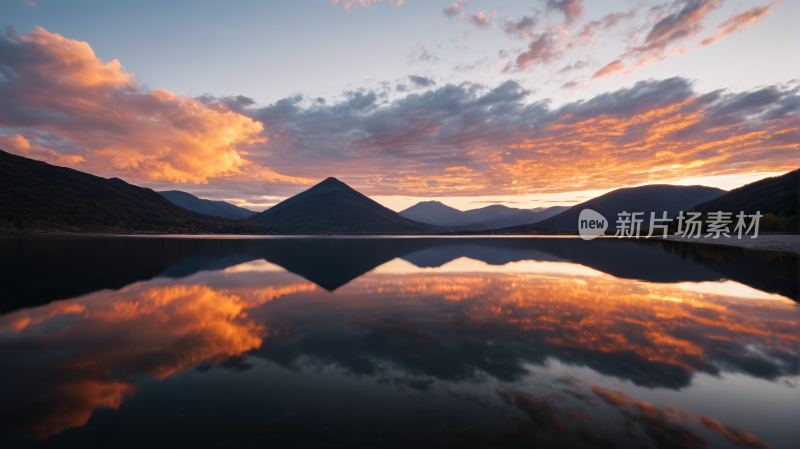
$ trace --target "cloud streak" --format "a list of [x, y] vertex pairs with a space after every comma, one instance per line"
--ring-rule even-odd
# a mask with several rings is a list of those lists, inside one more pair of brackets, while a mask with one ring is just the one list
[[[685, 53], [696, 47], [708, 46], [733, 33], [745, 31], [776, 8], [778, 2], [774, 2], [762, 7], [753, 7], [724, 21], [712, 35], [695, 45], [690, 42], [703, 31], [709, 14], [719, 9], [725, 0], [683, 0], [676, 3], [677, 7], [672, 13], [658, 15], [658, 9], [655, 8], [657, 19], [649, 29], [643, 40], [630, 46], [627, 51], [595, 73], [591, 79], [596, 79], [615, 74], [624, 74], [632, 72], [637, 66], [641, 66], [665, 59], [675, 55]], [[611, 25], [625, 16], [610, 15], [606, 17]], [[584, 33], [591, 33], [594, 24], [590, 22], [584, 29]]]
[[772, 11], [778, 2], [773, 2], [768, 5], [763, 7], [753, 7], [740, 14], [734, 16], [728, 19], [718, 26], [713, 35], [701, 41], [700, 45], [705, 46], [709, 45], [735, 32], [741, 32], [745, 31]]

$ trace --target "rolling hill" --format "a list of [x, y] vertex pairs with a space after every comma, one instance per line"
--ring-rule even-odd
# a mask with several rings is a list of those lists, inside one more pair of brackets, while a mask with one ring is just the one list
[[282, 202], [263, 212], [251, 216], [248, 220], [270, 227], [281, 233], [300, 234], [402, 233], [420, 233], [435, 230], [435, 226], [411, 220], [381, 205], [338, 180], [330, 177], [309, 189]]
[[776, 216], [789, 217], [797, 214], [798, 200], [800, 193], [800, 168], [780, 176], [763, 179], [732, 190], [718, 197], [696, 205], [693, 210], [705, 213], [713, 211], [721, 211], [737, 213], [743, 211], [748, 214], [752, 214], [758, 211], [762, 214], [770, 213]]
[[492, 205], [480, 208], [463, 211], [450, 207], [438, 201], [424, 201], [416, 204], [400, 212], [401, 215], [416, 221], [445, 227], [449, 230], [485, 230], [530, 223], [548, 218], [569, 208], [561, 206], [555, 206], [550, 208], [535, 210], [512, 208], [502, 205]]
[[21, 229], [59, 230], [81, 232], [92, 231], [139, 231], [173, 233], [184, 232], [228, 233], [262, 233], [269, 230], [263, 226], [252, 223], [240, 223], [207, 216], [179, 207], [152, 190], [132, 185], [118, 178], [106, 179], [68, 168], [55, 166], [39, 161], [10, 154], [0, 150], [0, 226]]
[[464, 212], [446, 205], [438, 201], [422, 201], [398, 213], [401, 215], [415, 221], [436, 225], [451, 226], [469, 223], [461, 223]]
[[603, 215], [609, 222], [610, 228], [615, 228], [618, 213], [623, 211], [632, 212], [645, 212], [641, 217], [645, 220], [643, 226], [649, 225], [650, 212], [655, 212], [658, 219], [662, 216], [663, 211], [667, 211], [668, 218], [674, 217], [680, 210], [690, 210], [695, 206], [723, 195], [725, 191], [720, 189], [702, 186], [647, 185], [638, 187], [618, 189], [574, 206], [568, 210], [545, 220], [520, 226], [510, 227], [503, 230], [513, 232], [527, 232], [534, 228], [563, 229], [577, 229], [578, 219], [581, 209], [591, 209]]
[[465, 226], [460, 226], [454, 230], [474, 230], [476, 231], [501, 228], [536, 222], [552, 217], [569, 209], [569, 206], [554, 206], [539, 211], [519, 209], [519, 212], [507, 215], [508, 216], [493, 219], [475, 223]]
[[174, 204], [189, 210], [213, 217], [218, 217], [236, 220], [247, 218], [257, 213], [248, 209], [236, 206], [224, 201], [215, 201], [199, 198], [183, 191], [172, 190], [156, 192]]

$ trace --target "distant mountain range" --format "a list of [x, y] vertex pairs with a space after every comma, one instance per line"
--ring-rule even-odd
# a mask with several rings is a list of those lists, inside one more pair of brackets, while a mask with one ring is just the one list
[[472, 230], [476, 231], [500, 228], [530, 223], [543, 220], [569, 209], [569, 207], [557, 206], [535, 210], [512, 208], [502, 205], [492, 205], [480, 208], [463, 211], [448, 206], [438, 201], [424, 201], [410, 207], [400, 212], [401, 215], [416, 221], [442, 226], [448, 230]]
[[237, 206], [224, 201], [214, 201], [205, 199], [201, 199], [191, 194], [185, 192], [175, 190], [156, 192], [174, 204], [189, 210], [214, 217], [218, 217], [236, 220], [247, 218], [257, 213], [257, 212]]
[[335, 178], [330, 177], [309, 189], [282, 202], [263, 212], [250, 216], [249, 220], [269, 227], [281, 233], [305, 234], [332, 233], [337, 234], [360, 233], [423, 233], [437, 230], [436, 226], [411, 220], [383, 206], [348, 186]]
[[499, 230], [505, 233], [529, 233], [535, 229], [576, 229], [580, 210], [591, 209], [605, 216], [613, 230], [619, 211], [642, 212], [643, 226], [648, 226], [651, 211], [659, 218], [665, 210], [670, 219], [682, 210], [739, 212], [771, 214], [765, 217], [764, 230], [794, 231], [798, 224], [796, 213], [800, 183], [800, 170], [755, 182], [731, 191], [701, 186], [652, 185], [619, 189], [569, 208], [561, 206], [531, 210], [495, 205], [461, 212], [436, 201], [421, 202], [399, 213], [390, 210], [334, 178], [329, 178], [263, 212], [256, 213], [222, 201], [203, 200], [181, 191], [157, 192], [129, 184], [118, 178], [107, 179], [0, 151], [0, 227], [6, 228], [95, 232], [140, 231], [144, 232], [183, 233], [376, 234], [410, 234], [449, 231], [472, 231]]
[[106, 179], [78, 171], [15, 155], [0, 150], [0, 226], [21, 229], [34, 229], [94, 232], [99, 231], [142, 231], [172, 233], [183, 232], [228, 233], [263, 233], [270, 229], [254, 223], [240, 223], [207, 216], [177, 206], [152, 190], [131, 185], [118, 178]]
[[667, 211], [668, 218], [674, 217], [681, 211], [689, 210], [702, 203], [719, 197], [726, 192], [717, 188], [698, 186], [649, 185], [638, 187], [618, 189], [574, 206], [568, 210], [552, 217], [538, 222], [503, 229], [508, 232], [529, 232], [534, 228], [561, 229], [576, 229], [580, 212], [584, 209], [591, 209], [603, 215], [609, 222], [609, 228], [616, 228], [617, 213], [625, 211], [630, 212], [645, 212], [641, 217], [644, 221], [643, 226], [649, 225], [650, 213], [655, 212], [657, 218], [661, 218], [664, 211]]

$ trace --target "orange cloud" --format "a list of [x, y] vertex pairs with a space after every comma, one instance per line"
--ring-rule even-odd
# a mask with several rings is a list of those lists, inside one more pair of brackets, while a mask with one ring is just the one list
[[[196, 100], [161, 89], [145, 92], [117, 60], [106, 62], [99, 59], [87, 43], [71, 40], [38, 27], [25, 37], [12, 32], [2, 44], [7, 53], [17, 55], [4, 62], [14, 71], [2, 88], [0, 124], [57, 135], [61, 148], [67, 140], [74, 154], [61, 156], [46, 144], [31, 146], [22, 136], [6, 137], [0, 142], [19, 154], [58, 163], [79, 164], [80, 168], [105, 175], [114, 174], [128, 179], [185, 183], [206, 183], [213, 178], [240, 178], [256, 172], [264, 180], [310, 184], [310, 180], [285, 176], [242, 158], [243, 149], [266, 140], [259, 136], [264, 125], [239, 113], [208, 107]], [[22, 110], [37, 112], [23, 114]]]
[[773, 2], [768, 5], [761, 7], [753, 7], [740, 14], [734, 16], [728, 19], [718, 26], [713, 35], [701, 41], [700, 46], [707, 46], [735, 32], [741, 32], [745, 31], [768, 14], [773, 11], [778, 2]]
[[620, 72], [625, 71], [627, 68], [622, 62], [621, 60], [615, 60], [602, 68], [595, 73], [592, 77], [592, 79], [596, 79], [610, 75]]
[[61, 165], [74, 165], [85, 161], [84, 157], [76, 155], [63, 155], [40, 145], [33, 145], [21, 135], [8, 136], [0, 134], [0, 148], [8, 152], [26, 157], [44, 161], [54, 164]]

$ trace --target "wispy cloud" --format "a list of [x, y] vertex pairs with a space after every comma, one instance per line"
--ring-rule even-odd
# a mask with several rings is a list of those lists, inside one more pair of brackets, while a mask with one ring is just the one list
[[713, 35], [701, 41], [700, 45], [705, 46], [709, 45], [735, 32], [741, 32], [745, 31], [772, 11], [779, 2], [773, 2], [768, 5], [761, 7], [748, 8], [745, 12], [736, 15], [728, 19], [718, 26]]
[[[697, 44], [691, 42], [705, 29], [708, 16], [722, 6], [725, 0], [682, 0], [675, 3], [675, 8], [670, 12], [663, 14], [659, 8], [654, 8], [654, 23], [648, 27], [644, 38], [640, 41], [636, 41], [619, 57], [593, 74], [592, 79], [600, 78], [614, 74], [629, 73], [638, 67], [690, 51], [694, 48], [709, 45], [735, 32], [745, 31], [776, 8], [779, 2], [774, 2], [762, 7], [753, 7], [724, 21], [712, 35]], [[591, 33], [592, 22], [583, 29], [587, 33]], [[617, 20], [612, 15], [607, 18]]]

